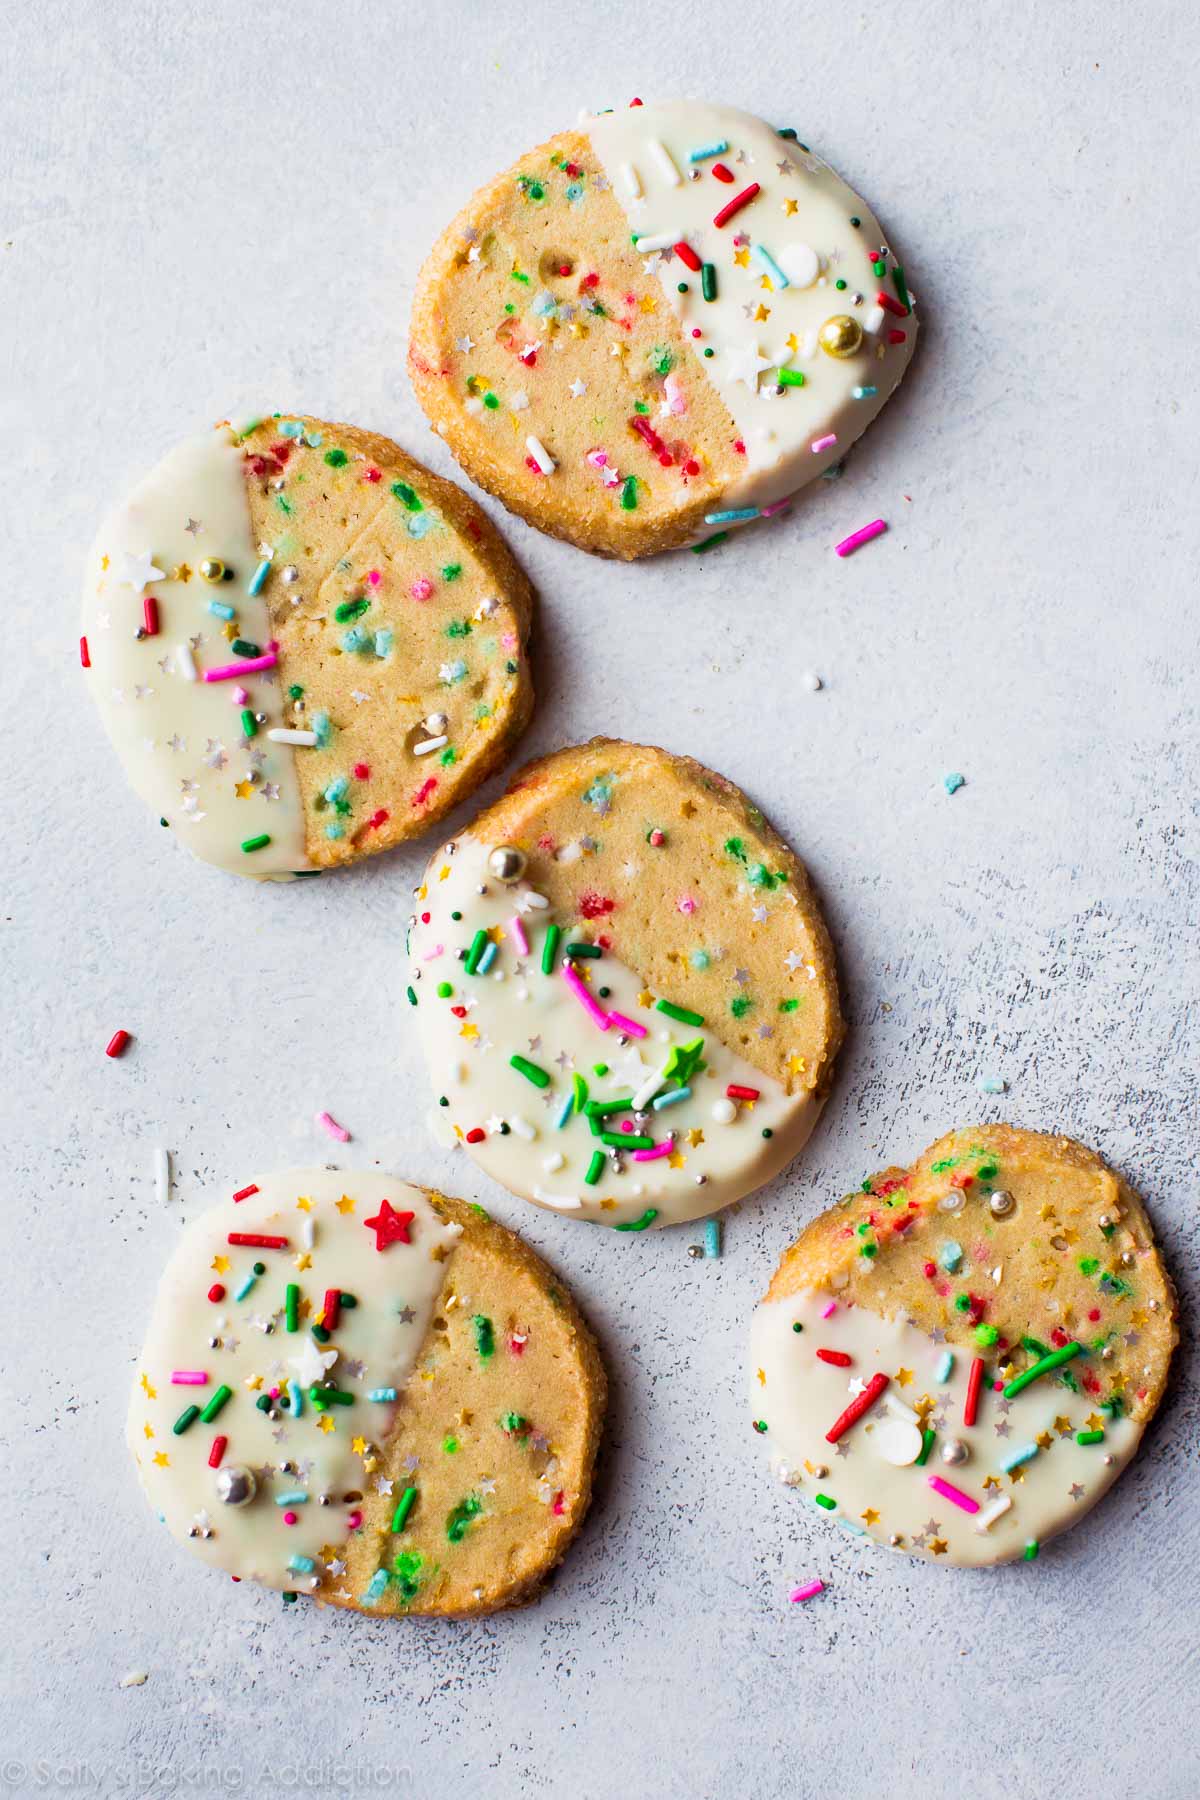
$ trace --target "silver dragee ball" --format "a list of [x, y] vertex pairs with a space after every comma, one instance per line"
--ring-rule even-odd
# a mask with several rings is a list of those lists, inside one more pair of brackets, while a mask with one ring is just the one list
[[526, 858], [523, 852], [513, 846], [503, 845], [495, 848], [489, 853], [488, 864], [490, 873], [501, 883], [512, 884], [519, 880], [525, 871]]
[[230, 1506], [239, 1507], [246, 1505], [254, 1498], [257, 1488], [257, 1481], [252, 1471], [247, 1466], [231, 1465], [217, 1470], [215, 1482], [217, 1495], [222, 1502]]
[[1003, 1218], [1007, 1216], [1013, 1211], [1015, 1204], [1014, 1197], [1010, 1192], [1003, 1190], [996, 1190], [991, 1193], [989, 1204], [992, 1215], [997, 1218]]
[[944, 1463], [950, 1466], [960, 1466], [968, 1460], [970, 1453], [968, 1446], [962, 1440], [951, 1438], [944, 1443], [941, 1450], [941, 1457]]

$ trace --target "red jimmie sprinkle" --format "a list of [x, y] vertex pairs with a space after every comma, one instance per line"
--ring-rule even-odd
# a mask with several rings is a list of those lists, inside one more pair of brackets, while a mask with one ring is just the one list
[[755, 182], [744, 189], [714, 215], [713, 224], [718, 228], [722, 227], [738, 212], [756, 198], [760, 191], [760, 185]]
[[340, 1316], [341, 1289], [337, 1288], [326, 1289], [322, 1309], [322, 1323], [326, 1330], [331, 1332], [337, 1329]]
[[699, 272], [702, 266], [700, 258], [690, 246], [684, 241], [680, 241], [673, 246], [675, 253], [690, 271]]
[[483, 1129], [479, 1128], [473, 1128], [466, 1133], [466, 1141], [471, 1144], [482, 1142], [486, 1135]]
[[143, 635], [152, 636], [159, 635], [159, 620], [158, 603], [154, 596], [148, 594], [143, 596], [143, 606], [144, 626]]
[[353, 775], [356, 780], [364, 781], [368, 779], [370, 774], [369, 767], [366, 763], [360, 762], [353, 765]]
[[856, 1397], [834, 1423], [826, 1434], [826, 1441], [834, 1443], [870, 1409], [889, 1385], [890, 1377], [880, 1372], [872, 1376], [863, 1392]]
[[886, 310], [898, 317], [907, 317], [906, 307], [890, 294], [883, 290], [879, 290], [876, 296], [876, 302]]
[[892, 344], [899, 344], [906, 341], [906, 331], [897, 328], [889, 330], [887, 334], [888, 342]]
[[86, 669], [91, 667], [90, 655], [86, 636], [81, 636], [79, 641], [80, 645], [80, 654], [81, 666]]
[[254, 1233], [234, 1233], [228, 1234], [227, 1242], [233, 1246], [269, 1249], [284, 1249], [289, 1247], [289, 1239], [285, 1236], [278, 1236]]
[[724, 183], [732, 184], [736, 178], [727, 166], [720, 162], [715, 162], [712, 167], [712, 175]]
[[437, 779], [430, 776], [413, 795], [411, 804], [415, 807], [422, 805], [437, 787]]
[[219, 1434], [214, 1440], [208, 1458], [209, 1467], [216, 1468], [220, 1466], [228, 1441], [227, 1437]]
[[817, 1348], [816, 1355], [819, 1359], [829, 1364], [840, 1367], [850, 1366], [852, 1360], [849, 1354], [825, 1348]]
[[673, 460], [665, 443], [649, 423], [647, 419], [640, 415], [633, 415], [629, 420], [630, 425], [644, 441], [665, 466]]
[[973, 1426], [976, 1420], [980, 1390], [985, 1366], [982, 1358], [977, 1357], [972, 1360], [963, 1410], [963, 1426]]
[[112, 1059], [122, 1056], [132, 1039], [130, 1033], [122, 1029], [115, 1032], [107, 1044], [105, 1054]]
[[240, 1202], [260, 1191], [257, 1184], [251, 1184], [234, 1193], [232, 1197], [235, 1202]]
[[207, 1296], [208, 1300], [213, 1303], [219, 1303], [225, 1296], [226, 1290], [223, 1284], [219, 1283], [214, 1283], [208, 1291]]
[[760, 1096], [760, 1090], [737, 1084], [729, 1084], [726, 1089], [726, 1096], [737, 1100], [750, 1101], [756, 1101]]

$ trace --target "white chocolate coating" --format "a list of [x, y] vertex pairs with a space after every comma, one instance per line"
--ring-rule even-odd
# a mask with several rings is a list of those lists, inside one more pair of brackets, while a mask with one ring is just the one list
[[[346, 1541], [354, 1520], [370, 1471], [355, 1441], [376, 1445], [390, 1432], [397, 1407], [367, 1398], [374, 1389], [402, 1389], [420, 1354], [460, 1227], [440, 1221], [422, 1191], [381, 1173], [308, 1169], [260, 1179], [257, 1192], [238, 1204], [227, 1199], [188, 1226], [162, 1278], [139, 1364], [127, 1421], [127, 1441], [148, 1499], [171, 1533], [210, 1566], [281, 1589], [313, 1589], [340, 1572], [323, 1552]], [[223, 1503], [208, 1455], [218, 1436], [228, 1439], [220, 1468], [251, 1468], [257, 1492], [244, 1507]], [[377, 1235], [364, 1224], [386, 1197], [395, 1211], [414, 1214], [408, 1238], [376, 1249]], [[326, 1344], [317, 1342], [310, 1330], [333, 1286], [353, 1296]], [[177, 1436], [172, 1428], [190, 1403], [205, 1408], [223, 1383], [233, 1392], [209, 1424], [197, 1418]], [[302, 1412], [276, 1405], [274, 1418], [255, 1405], [260, 1396], [285, 1387], [297, 1382]], [[237, 1248], [227, 1243], [230, 1231], [288, 1237], [287, 1249]], [[310, 1396], [314, 1381], [354, 1394], [353, 1403], [319, 1409]], [[300, 1287], [302, 1315], [295, 1333], [286, 1329], [285, 1290], [290, 1281]], [[257, 1260], [267, 1267], [242, 1300], [235, 1297]], [[203, 1385], [172, 1383], [175, 1371], [204, 1374]], [[206, 1297], [214, 1282], [225, 1285], [225, 1297], [215, 1303]], [[277, 1503], [288, 1492], [307, 1496], [289, 1507]], [[313, 1569], [288, 1569], [292, 1557], [313, 1562]]]
[[[1051, 1371], [1008, 1400], [994, 1386], [994, 1368], [985, 1373], [974, 1426], [962, 1424], [972, 1355], [955, 1347], [949, 1377], [937, 1380], [948, 1348], [901, 1318], [886, 1318], [809, 1290], [758, 1306], [751, 1331], [753, 1417], [763, 1433], [777, 1471], [811, 1506], [847, 1530], [954, 1564], [976, 1566], [1012, 1560], [1073, 1524], [1101, 1497], [1136, 1452], [1143, 1428], [1127, 1415], [1113, 1419]], [[877, 1371], [891, 1378], [879, 1401], [833, 1444], [825, 1434]], [[930, 1484], [934, 1479], [949, 1484], [979, 1509], [970, 1513]], [[917, 1465], [922, 1421], [937, 1434], [925, 1465]], [[850, 1366], [835, 1366], [818, 1358], [818, 1348], [850, 1355]], [[944, 1461], [941, 1450], [956, 1440], [968, 1453], [960, 1462]], [[1080, 1446], [1076, 1434], [1100, 1426], [1104, 1442]], [[1029, 1448], [1034, 1453], [1010, 1471], [1002, 1465]], [[833, 1510], [820, 1506], [817, 1495], [837, 1502]]]
[[[900, 316], [878, 303], [881, 291], [899, 305], [889, 254], [883, 278], [871, 266], [888, 242], [871, 210], [824, 162], [759, 119], [733, 108], [690, 99], [619, 109], [584, 122], [594, 149], [636, 235], [664, 248], [649, 250], [647, 258], [694, 351], [696, 365], [713, 381], [738, 428], [746, 452], [745, 475], [724, 493], [721, 511], [770, 507], [838, 463], [898, 386], [915, 346], [916, 313]], [[818, 335], [825, 321], [846, 314], [863, 328], [862, 347], [842, 360], [819, 348]], [[717, 298], [704, 301], [700, 272], [691, 272], [671, 247], [681, 240], [716, 270]], [[760, 192], [720, 228], [713, 223], [719, 210], [755, 182]], [[803, 385], [779, 387], [773, 372], [783, 369], [803, 376]], [[728, 148], [693, 163], [690, 152], [717, 145]], [[718, 161], [735, 177], [731, 184], [712, 177]], [[712, 519], [713, 529], [747, 521]]]
[[[272, 630], [265, 600], [247, 591], [263, 556], [253, 542], [241, 452], [225, 427], [179, 444], [102, 526], [88, 561], [82, 625], [91, 665], [85, 672], [109, 736], [133, 787], [193, 854], [229, 871], [257, 878], [284, 878], [309, 868], [294, 748], [266, 735], [286, 726], [277, 671], [249, 672], [242, 678], [208, 683], [203, 671], [237, 663], [222, 619], [208, 610], [211, 602], [234, 608], [238, 637], [268, 650]], [[218, 559], [234, 572], [234, 580], [209, 583], [198, 572], [205, 559]], [[157, 602], [159, 631], [139, 637], [147, 593]], [[252, 740], [244, 738], [242, 707], [265, 715]], [[271, 841], [247, 853], [241, 844], [265, 833]]]
[[[462, 1142], [481, 1167], [510, 1191], [554, 1211], [613, 1226], [658, 1227], [711, 1214], [771, 1180], [801, 1149], [816, 1121], [821, 1103], [810, 1094], [787, 1095], [780, 1084], [722, 1045], [710, 1028], [679, 1023], [653, 1008], [638, 976], [609, 954], [575, 964], [601, 1012], [619, 1014], [647, 1033], [639, 1038], [616, 1023], [602, 1030], [561, 970], [542, 974], [543, 945], [554, 914], [525, 883], [504, 887], [488, 870], [489, 847], [466, 835], [431, 863], [410, 941], [410, 970], [421, 1036], [435, 1091], [435, 1133], [446, 1142]], [[673, 1135], [672, 1149], [647, 1161], [604, 1144], [570, 1102], [576, 1074], [585, 1080], [592, 1103], [649, 1090], [639, 1113], [624, 1110], [606, 1123], [616, 1136], [650, 1136], [656, 1148]], [[691, 1097], [656, 1109], [652, 1102], [685, 1084], [671, 1079], [654, 1080], [675, 1047], [691, 1045], [702, 1038], [705, 1069], [690, 1079]], [[498, 949], [486, 972], [469, 974], [455, 953], [468, 948], [480, 928], [492, 935]], [[515, 1052], [546, 1071], [550, 1083], [540, 1089], [510, 1064]], [[726, 1096], [730, 1084], [758, 1091], [752, 1105]], [[599, 1181], [584, 1179], [598, 1150], [605, 1156]], [[523, 954], [511, 921], [518, 917], [530, 948]], [[582, 934], [564, 929], [555, 963], [561, 966], [563, 945]], [[439, 996], [441, 982], [454, 991]]]

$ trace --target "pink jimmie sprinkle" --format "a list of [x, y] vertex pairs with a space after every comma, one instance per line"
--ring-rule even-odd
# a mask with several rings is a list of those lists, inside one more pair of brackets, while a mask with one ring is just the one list
[[674, 1137], [671, 1136], [649, 1149], [641, 1149], [633, 1151], [633, 1160], [640, 1162], [647, 1162], [657, 1160], [664, 1156], [669, 1155], [674, 1149]]
[[172, 1372], [171, 1379], [172, 1384], [179, 1385], [206, 1385], [208, 1380], [207, 1372], [179, 1370]]
[[350, 1141], [351, 1134], [342, 1126], [325, 1110], [316, 1114], [316, 1122], [333, 1138], [342, 1143]]
[[565, 1511], [565, 1498], [563, 1490], [559, 1490], [555, 1495], [552, 1506], [552, 1511], [555, 1516], [562, 1516]]
[[444, 945], [438, 944], [432, 948], [429, 952], [424, 953], [422, 957], [422, 961], [432, 961], [444, 954]]
[[530, 947], [522, 921], [519, 916], [513, 916], [509, 922], [509, 927], [520, 954], [529, 955]]
[[929, 1486], [944, 1498], [968, 1513], [973, 1514], [979, 1511], [979, 1503], [961, 1490], [937, 1475], [932, 1475], [927, 1478]]
[[887, 523], [882, 519], [876, 519], [843, 540], [835, 546], [836, 555], [843, 558], [853, 554], [856, 549], [887, 531]]
[[358, 1530], [361, 1526], [363, 1522], [363, 1514], [356, 1510], [350, 1514], [347, 1523], [349, 1530]]
[[792, 502], [792, 496], [788, 496], [761, 509], [761, 517], [765, 518], [772, 517], [789, 506]]
[[812, 442], [811, 447], [812, 454], [819, 454], [836, 445], [838, 440], [836, 434], [830, 433]]
[[639, 1039], [644, 1038], [649, 1034], [646, 1027], [618, 1012], [612, 1011], [608, 1016], [610, 1023], [623, 1033]]
[[790, 1603], [801, 1603], [813, 1598], [824, 1591], [825, 1583], [819, 1579], [815, 1579], [794, 1590], [789, 1597]]
[[600, 1007], [580, 977], [568, 963], [564, 963], [562, 970], [563, 977], [600, 1029], [607, 1031], [612, 1023], [609, 1015]]
[[837, 1303], [831, 1300], [822, 1311], [820, 1316], [824, 1319], [830, 1317], [837, 1309]]
[[429, 599], [433, 592], [433, 584], [431, 580], [423, 577], [414, 582], [409, 590], [414, 600], [423, 601]]
[[275, 650], [271, 650], [257, 658], [241, 660], [235, 664], [205, 670], [203, 680], [210, 683], [227, 680], [238, 680], [248, 674], [272, 669], [276, 666], [278, 659]]
[[233, 690], [232, 698], [234, 705], [244, 706], [249, 700], [249, 691], [240, 685]]

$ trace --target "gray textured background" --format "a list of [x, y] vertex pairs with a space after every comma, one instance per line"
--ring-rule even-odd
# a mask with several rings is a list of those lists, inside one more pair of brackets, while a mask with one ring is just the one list
[[[972, 1574], [857, 1550], [770, 1482], [747, 1426], [743, 1366], [747, 1313], [797, 1226], [873, 1167], [975, 1117], [1066, 1129], [1102, 1150], [1146, 1194], [1184, 1296], [1196, 1300], [1196, 973], [1197, 19], [1190, 5], [738, 4], [661, 0], [649, 10], [556, 5], [52, 4], [3, 8], [0, 159], [4, 562], [16, 638], [2, 669], [6, 762], [4, 1472], [8, 1500], [3, 1757], [14, 1791], [576, 1795], [1086, 1797], [1195, 1794], [1195, 1366], [1188, 1351], [1141, 1458], [1089, 1522], [1030, 1566]], [[126, 790], [83, 689], [74, 651], [80, 562], [101, 510], [180, 435], [237, 408], [281, 406], [378, 427], [451, 474], [414, 403], [402, 367], [412, 279], [432, 235], [483, 178], [590, 106], [679, 91], [713, 95], [794, 125], [879, 207], [921, 298], [925, 332], [910, 379], [835, 484], [809, 493], [791, 520], [706, 557], [610, 567], [513, 524], [509, 535], [543, 593], [531, 753], [598, 729], [695, 753], [750, 789], [809, 861], [828, 903], [853, 1025], [833, 1100], [802, 1164], [730, 1219], [720, 1264], [688, 1261], [689, 1230], [622, 1239], [520, 1206], [425, 1138], [425, 1083], [401, 998], [402, 924], [422, 849], [322, 882], [261, 891], [185, 859]], [[237, 1178], [328, 1153], [310, 1118], [326, 1105], [355, 1132], [348, 1154], [485, 1201], [567, 1272], [607, 1347], [615, 1393], [596, 1506], [554, 1589], [532, 1610], [471, 1626], [389, 1624], [298, 1607], [205, 1574], [153, 1528], [120, 1442], [127, 1381], [156, 1278], [181, 1222]], [[892, 531], [843, 565], [831, 543], [881, 513]], [[154, 1201], [152, 1145], [171, 1146], [178, 1184], [167, 1211]], [[789, 1608], [789, 1583], [819, 1573], [829, 1589], [816, 1603]], [[138, 1038], [122, 1063], [102, 1055], [117, 1024]]]

